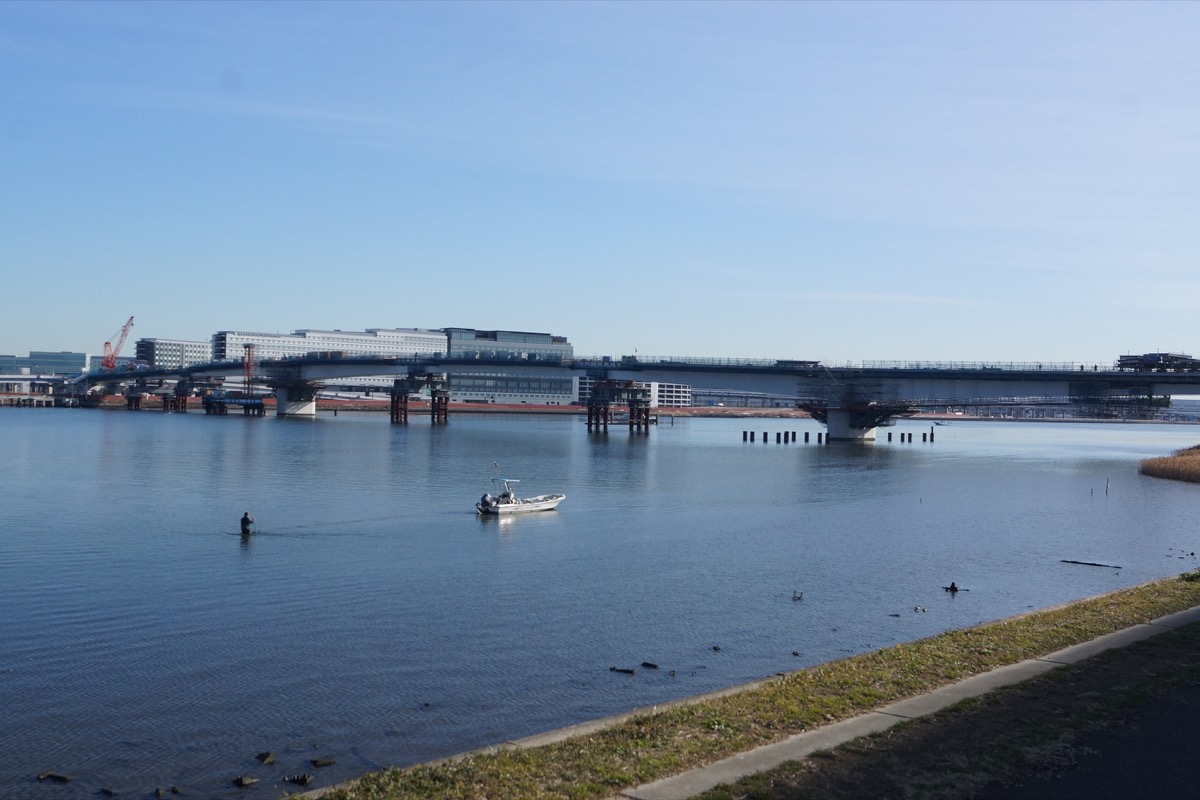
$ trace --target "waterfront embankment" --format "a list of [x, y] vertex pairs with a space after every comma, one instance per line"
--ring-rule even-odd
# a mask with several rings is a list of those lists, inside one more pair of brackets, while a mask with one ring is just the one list
[[1200, 572], [1192, 572], [1073, 603], [928, 638], [784, 674], [728, 691], [646, 709], [595, 724], [590, 732], [574, 736], [553, 734], [505, 744], [434, 763], [371, 774], [343, 786], [313, 794], [331, 800], [382, 800], [386, 798], [487, 798], [497, 800], [539, 797], [610, 798], [625, 790], [788, 738], [794, 734], [842, 720], [983, 673], [1043, 655], [1200, 605]]

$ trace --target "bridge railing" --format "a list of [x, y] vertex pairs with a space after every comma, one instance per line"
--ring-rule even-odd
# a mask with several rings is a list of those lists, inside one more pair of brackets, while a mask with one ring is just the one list
[[1094, 362], [1004, 361], [904, 360], [871, 360], [858, 363], [848, 362], [824, 362], [815, 359], [811, 360], [674, 356], [625, 355], [621, 356], [576, 356], [574, 362], [602, 366], [619, 366], [623, 364], [636, 364], [644, 366], [669, 365], [732, 367], [826, 367], [830, 369], [890, 369], [913, 370], [964, 371], [998, 370], [1016, 372], [1042, 371], [1051, 372], [1073, 372], [1116, 371], [1115, 364]]
[[903, 401], [907, 404], [920, 408], [988, 406], [1072, 406], [1081, 403], [1081, 398], [1062, 395], [1050, 396], [1023, 395], [1025, 396], [996, 396], [924, 398]]
[[1103, 371], [1111, 371], [1116, 368], [1111, 364], [1072, 362], [1024, 362], [1012, 361], [1008, 362], [934, 361], [863, 361], [861, 368], [872, 369], [935, 370], [946, 371], [973, 371], [996, 370], [1019, 372], [1042, 371], [1074, 372]]
[[784, 365], [809, 364], [818, 364], [818, 361], [804, 362], [775, 359], [731, 358], [680, 356], [663, 356], [625, 355], [620, 357], [610, 356], [577, 356], [572, 360], [576, 363], [593, 364], [600, 366], [619, 366], [624, 363], [635, 363], [641, 365], [729, 366], [740, 367], [772, 367]]

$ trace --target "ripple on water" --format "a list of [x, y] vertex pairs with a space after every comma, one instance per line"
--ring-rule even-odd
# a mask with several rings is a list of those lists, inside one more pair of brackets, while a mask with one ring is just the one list
[[[937, 445], [854, 447], [741, 443], [742, 420], [681, 420], [645, 435], [588, 435], [577, 420], [464, 417], [443, 428], [390, 426], [378, 415], [344, 415], [312, 424], [141, 413], [58, 412], [42, 415], [0, 414], [7, 522], [0, 534], [0, 689], [6, 698], [0, 796], [91, 797], [103, 785], [133, 796], [176, 784], [207, 797], [245, 796], [229, 782], [240, 771], [263, 776], [265, 787], [319, 755], [338, 759], [316, 776], [323, 785], [384, 764], [411, 763], [760, 677], [776, 672], [1116, 588], [1188, 568], [1173, 554], [1195, 551], [1192, 489], [1140, 478], [1135, 461], [1194, 443], [1192, 429], [1166, 426], [960, 425], [938, 430]], [[496, 463], [533, 492], [564, 491], [569, 500], [556, 512], [515, 520], [477, 519], [471, 503], [490, 486]], [[74, 784], [47, 788], [30, 778], [45, 768], [79, 776]], [[258, 519], [259, 534], [242, 539], [235, 521], [247, 509]], [[1122, 571], [1064, 566], [1062, 557], [1122, 564]], [[952, 599], [939, 588], [952, 580], [973, 590]], [[809, 425], [756, 420], [756, 431]], [[253, 760], [264, 749], [279, 754], [272, 769]]]

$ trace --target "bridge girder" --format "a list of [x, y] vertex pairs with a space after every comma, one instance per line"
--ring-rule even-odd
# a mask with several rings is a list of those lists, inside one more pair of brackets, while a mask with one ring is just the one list
[[[810, 361], [718, 362], [714, 360], [579, 359], [571, 361], [512, 358], [454, 358], [442, 356], [404, 359], [385, 357], [297, 358], [261, 361], [259, 367], [273, 385], [296, 385], [374, 376], [406, 377], [416, 373], [497, 374], [540, 376], [592, 376], [615, 381], [680, 383], [703, 389], [756, 392], [765, 396], [795, 398], [796, 404], [828, 419], [828, 409], [845, 410], [851, 423], [867, 425], [893, 404], [901, 415], [907, 407], [926, 405], [982, 404], [1032, 398], [1076, 403], [1119, 402], [1126, 398], [1161, 398], [1172, 393], [1200, 394], [1200, 372], [1138, 372], [1116, 369], [1055, 369], [978, 365], [965, 368], [919, 367], [833, 367]], [[141, 370], [121, 375], [84, 375], [81, 380], [132, 380], [142, 376], [201, 379], [205, 376], [237, 377], [243, 373], [243, 361], [195, 365], [181, 370]], [[869, 413], [849, 411], [860, 403], [874, 403], [878, 407]]]

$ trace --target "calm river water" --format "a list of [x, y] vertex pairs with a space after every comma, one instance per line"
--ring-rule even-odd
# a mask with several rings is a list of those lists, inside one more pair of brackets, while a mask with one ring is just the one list
[[[390, 426], [384, 414], [344, 414], [305, 421], [119, 411], [0, 408], [0, 675], [0, 797], [83, 799], [106, 787], [135, 798], [173, 784], [202, 797], [277, 797], [285, 775], [313, 772], [317, 787], [388, 765], [410, 764], [1130, 585], [1195, 568], [1200, 545], [1196, 516], [1200, 487], [1141, 477], [1137, 460], [1198, 443], [1200, 428], [1168, 425], [957, 422], [936, 428], [936, 444], [919, 442], [929, 424], [902, 421], [893, 431], [915, 433], [913, 444], [815, 445], [816, 423], [791, 420], [664, 419], [649, 435], [589, 434], [579, 417], [458, 415], [445, 426]], [[568, 498], [557, 511], [499, 522], [476, 517], [472, 504], [490, 485], [495, 463], [528, 494], [562, 491]], [[236, 529], [243, 510], [257, 517], [258, 533], [243, 541]], [[44, 769], [74, 776], [67, 786], [36, 781]], [[774, 445], [774, 431], [799, 431], [796, 444]], [[240, 773], [263, 781], [243, 791], [230, 783]], [[1119, 565], [1121, 569], [1062, 564], [1062, 558]], [[940, 588], [953, 580], [970, 590], [952, 597]], [[254, 760], [261, 750], [278, 754], [271, 768]], [[311, 758], [333, 758], [336, 765], [314, 770]], [[757, 444], [743, 443], [741, 431], [758, 431]], [[637, 667], [632, 677], [609, 667]]]

